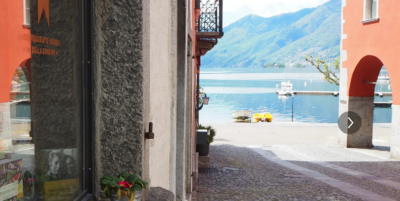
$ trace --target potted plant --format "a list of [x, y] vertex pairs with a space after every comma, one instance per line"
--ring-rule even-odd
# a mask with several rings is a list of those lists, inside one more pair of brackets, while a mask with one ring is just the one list
[[202, 145], [200, 144], [196, 145], [196, 152], [199, 152], [199, 156], [207, 156], [209, 154], [209, 150], [210, 144], [211, 143], [214, 141], [214, 136], [215, 138], [216, 133], [215, 129], [210, 126], [206, 127], [199, 124], [197, 129], [207, 129], [208, 133], [207, 138], [207, 143], [206, 145]]
[[141, 179], [137, 175], [128, 172], [124, 172], [117, 177], [113, 175], [109, 175], [103, 176], [100, 180], [101, 188], [107, 197], [109, 197], [112, 201], [116, 201], [120, 200], [121, 201], [125, 200], [130, 201], [135, 201], [135, 194], [139, 195], [141, 194], [141, 190], [146, 188], [147, 182]]

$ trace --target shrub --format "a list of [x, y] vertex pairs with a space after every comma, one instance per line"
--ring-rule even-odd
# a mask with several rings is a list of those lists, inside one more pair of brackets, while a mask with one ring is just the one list
[[216, 133], [215, 129], [210, 126], [206, 127], [200, 124], [199, 124], [197, 128], [198, 129], [207, 129], [209, 132], [209, 134], [207, 138], [208, 142], [208, 143], [212, 143], [214, 140], [214, 136], [215, 138]]

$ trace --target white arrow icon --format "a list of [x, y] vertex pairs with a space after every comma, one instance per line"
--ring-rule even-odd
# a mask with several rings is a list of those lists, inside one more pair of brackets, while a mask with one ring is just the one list
[[352, 123], [347, 127], [350, 128], [353, 124], [354, 122], [349, 118], [351, 117], [348, 117], [348, 120]]

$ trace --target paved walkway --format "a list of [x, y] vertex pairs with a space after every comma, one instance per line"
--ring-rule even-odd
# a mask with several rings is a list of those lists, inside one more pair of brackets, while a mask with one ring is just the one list
[[[211, 146], [210, 155], [210, 163], [199, 163], [199, 180], [197, 188], [197, 194], [193, 200], [305, 200], [400, 200], [400, 161], [387, 158], [389, 154], [385, 139], [391, 132], [384, 126], [375, 134], [381, 138], [375, 144], [381, 144], [375, 150], [354, 149], [347, 149], [339, 146], [325, 137], [335, 133], [334, 127], [326, 126], [325, 132], [318, 136], [322, 143], [318, 144], [318, 140], [312, 141], [307, 144], [297, 143], [292, 138], [285, 141], [285, 137], [290, 137], [290, 133], [282, 134], [276, 131], [282, 128], [268, 129], [264, 133], [264, 139], [248, 138], [252, 136], [244, 134], [248, 126], [236, 126], [229, 134], [226, 130], [217, 134], [217, 142]], [[311, 130], [310, 135], [316, 135], [313, 127], [302, 126], [296, 130]], [[268, 138], [280, 143], [269, 143], [264, 140]], [[242, 142], [238, 141], [238, 133], [242, 133]], [[303, 137], [309, 137], [306, 132]], [[221, 129], [221, 125], [215, 127]]]

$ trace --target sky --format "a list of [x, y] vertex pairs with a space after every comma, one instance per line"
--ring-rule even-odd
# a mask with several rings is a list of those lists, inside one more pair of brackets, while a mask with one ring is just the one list
[[224, 12], [223, 21], [223, 26], [225, 27], [247, 15], [253, 14], [264, 17], [269, 17], [284, 13], [295, 12], [300, 10], [304, 8], [309, 8], [316, 7], [325, 3], [330, 0], [224, 0], [223, 5]]

